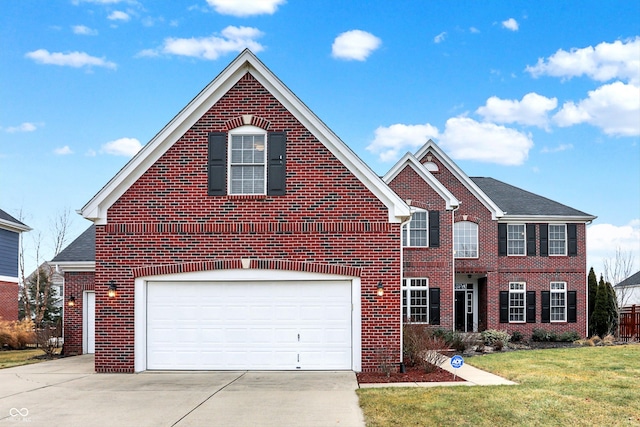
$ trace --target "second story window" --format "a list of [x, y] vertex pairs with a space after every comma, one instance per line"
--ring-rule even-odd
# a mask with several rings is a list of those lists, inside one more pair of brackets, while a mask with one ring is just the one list
[[428, 215], [426, 210], [418, 210], [413, 213], [410, 222], [403, 227], [402, 236], [403, 246], [420, 247], [428, 247]]
[[558, 255], [562, 256], [567, 254], [566, 247], [566, 225], [562, 224], [558, 225], [550, 224], [548, 228], [548, 234], [549, 256]]
[[525, 244], [526, 240], [525, 231], [525, 224], [507, 224], [507, 255], [525, 256]]
[[265, 151], [266, 145], [265, 134], [256, 134], [252, 135], [240, 134], [231, 134], [230, 139], [230, 194], [266, 194], [266, 189], [265, 185], [266, 181]]
[[456, 258], [478, 258], [478, 225], [475, 223], [467, 221], [462, 221], [454, 224], [454, 249]]

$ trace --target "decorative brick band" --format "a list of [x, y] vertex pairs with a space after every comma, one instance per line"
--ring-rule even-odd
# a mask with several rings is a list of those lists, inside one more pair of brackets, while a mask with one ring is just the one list
[[[360, 277], [362, 273], [362, 268], [340, 265], [313, 263], [273, 259], [251, 259], [248, 268], [253, 269], [280, 270], [307, 272], [348, 276], [356, 277]], [[138, 277], [185, 273], [204, 271], [247, 268], [247, 265], [243, 266], [243, 260], [239, 259], [223, 259], [217, 260], [192, 262], [177, 264], [149, 266], [141, 267], [132, 269], [133, 278]]]
[[386, 222], [269, 222], [207, 223], [188, 223], [169, 222], [165, 223], [141, 223], [109, 224], [105, 225], [105, 232], [110, 235], [127, 234], [248, 234], [273, 233], [374, 233], [391, 231], [391, 225]]

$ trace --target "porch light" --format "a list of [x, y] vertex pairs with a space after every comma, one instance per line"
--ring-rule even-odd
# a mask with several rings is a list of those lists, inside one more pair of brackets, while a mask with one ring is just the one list
[[108, 296], [109, 298], [113, 298], [116, 297], [117, 293], [117, 286], [114, 281], [114, 280], [109, 281]]
[[75, 305], [75, 296], [71, 295], [68, 299], [67, 305], [70, 307], [76, 306]]
[[380, 298], [381, 297], [384, 295], [384, 286], [382, 282], [380, 280], [377, 285], [377, 294]]

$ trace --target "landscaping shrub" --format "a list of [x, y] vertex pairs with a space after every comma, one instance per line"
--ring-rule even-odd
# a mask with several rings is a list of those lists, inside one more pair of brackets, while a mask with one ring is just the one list
[[520, 342], [522, 341], [524, 337], [522, 333], [518, 331], [514, 331], [511, 335], [510, 341], [513, 342]]
[[541, 328], [533, 329], [532, 337], [532, 341], [537, 342], [552, 342], [557, 341], [557, 335], [555, 332], [546, 330]]
[[0, 348], [7, 347], [11, 349], [24, 349], [28, 343], [33, 343], [35, 339], [34, 332], [34, 323], [30, 320], [23, 320], [21, 321], [15, 321], [11, 322], [7, 321], [0, 321]]
[[509, 334], [505, 331], [500, 331], [493, 329], [489, 329], [481, 332], [481, 336], [483, 341], [485, 345], [496, 347], [496, 346], [500, 346], [500, 349], [509, 342], [510, 338], [511, 338]]
[[445, 340], [438, 334], [433, 331], [429, 330], [427, 325], [407, 323], [403, 328], [403, 352], [406, 362], [410, 366], [419, 366], [426, 372], [432, 372], [441, 363], [446, 359], [438, 351], [447, 347]]
[[580, 340], [580, 336], [577, 332], [573, 331], [568, 331], [561, 333], [558, 337], [558, 341], [563, 342], [574, 342]]

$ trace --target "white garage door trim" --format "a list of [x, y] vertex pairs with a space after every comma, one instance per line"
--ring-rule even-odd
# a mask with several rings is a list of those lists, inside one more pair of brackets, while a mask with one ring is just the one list
[[141, 277], [135, 280], [135, 363], [134, 368], [136, 372], [147, 370], [147, 283], [152, 282], [220, 282], [273, 282], [275, 278], [279, 281], [348, 281], [351, 285], [351, 299], [353, 306], [351, 313], [352, 340], [351, 349], [351, 369], [355, 371], [361, 371], [361, 286], [360, 279], [356, 277], [280, 270], [239, 269], [241, 270], [219, 270], [177, 274]]
[[83, 337], [82, 343], [83, 347], [83, 354], [91, 354], [95, 353], [95, 298], [96, 296], [94, 291], [84, 291], [83, 294], [83, 329], [82, 327]]

